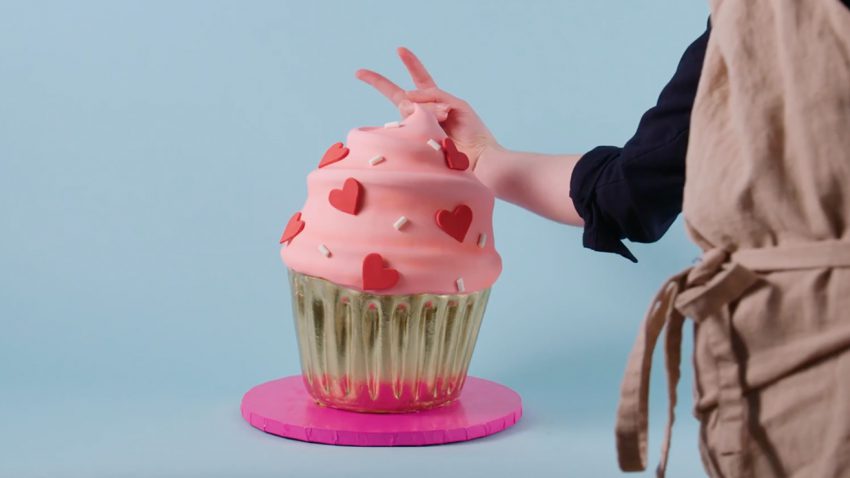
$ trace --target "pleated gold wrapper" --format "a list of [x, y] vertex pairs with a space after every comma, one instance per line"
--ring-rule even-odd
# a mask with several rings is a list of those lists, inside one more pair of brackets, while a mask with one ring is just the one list
[[411, 412], [445, 405], [458, 398], [462, 389], [491, 289], [464, 294], [444, 295], [440, 294], [378, 295], [342, 287], [323, 279], [303, 274], [289, 269], [293, 308], [303, 379], [308, 392], [319, 404], [336, 408], [362, 412], [385, 413]]

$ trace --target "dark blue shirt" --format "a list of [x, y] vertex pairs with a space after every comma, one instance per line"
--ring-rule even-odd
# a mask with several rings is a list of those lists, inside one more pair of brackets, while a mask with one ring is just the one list
[[584, 221], [583, 246], [594, 250], [617, 253], [635, 262], [636, 258], [623, 243], [623, 239], [639, 242], [654, 242], [664, 234], [681, 211], [685, 176], [685, 159], [688, 139], [690, 116], [710, 32], [710, 23], [707, 30], [688, 47], [681, 59], [674, 75], [661, 92], [656, 105], [644, 114], [633, 137], [623, 147], [599, 146], [583, 155], [576, 165], [571, 178], [570, 192], [575, 208]]

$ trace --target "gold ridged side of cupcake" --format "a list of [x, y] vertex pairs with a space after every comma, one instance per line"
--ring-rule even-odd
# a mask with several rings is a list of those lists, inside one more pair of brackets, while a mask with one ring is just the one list
[[445, 405], [458, 397], [463, 386], [489, 295], [489, 289], [466, 294], [447, 295], [427, 294], [383, 296], [341, 287], [329, 281], [289, 270], [293, 309], [304, 382], [308, 391], [319, 404], [347, 410], [380, 413], [409, 412]]

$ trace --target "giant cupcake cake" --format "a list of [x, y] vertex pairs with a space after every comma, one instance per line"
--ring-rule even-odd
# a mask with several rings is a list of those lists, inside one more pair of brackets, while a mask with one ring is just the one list
[[501, 260], [494, 246], [492, 223], [494, 194], [473, 175], [467, 157], [459, 151], [430, 112], [419, 106], [403, 121], [351, 130], [345, 143], [333, 144], [307, 178], [308, 194], [304, 206], [291, 217], [281, 238], [283, 262], [288, 266], [303, 379], [309, 393], [321, 405], [363, 412], [409, 412], [444, 405], [457, 398], [461, 392], [490, 290], [501, 270]]

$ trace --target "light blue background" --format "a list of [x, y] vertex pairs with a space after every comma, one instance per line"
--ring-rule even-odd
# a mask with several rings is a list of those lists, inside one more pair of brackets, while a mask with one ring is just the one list
[[[290, 214], [303, 203], [306, 176], [325, 149], [353, 127], [397, 119], [392, 106], [352, 76], [357, 67], [370, 67], [410, 86], [393, 48], [404, 44], [418, 53], [442, 86], [473, 104], [505, 147], [546, 152], [582, 152], [598, 144], [622, 144], [671, 75], [683, 49], [704, 30], [707, 8], [698, 0], [498, 2], [358, 2], [2, 2], [0, 10], [0, 477], [302, 476], [550, 476], [619, 477], [614, 454], [613, 420], [624, 363], [649, 299], [665, 277], [688, 265], [696, 254], [679, 220], [663, 240], [651, 246], [633, 245], [641, 264], [581, 248], [581, 230], [547, 221], [503, 202], [495, 212], [496, 240], [505, 262], [480, 335], [471, 373], [510, 385], [525, 397], [525, 416], [515, 428], [490, 438], [449, 446], [397, 449], [363, 449], [306, 444], [263, 434], [245, 424], [239, 414], [240, 396], [254, 384], [299, 372], [284, 268], [279, 261], [277, 239]], [[696, 426], [690, 414], [690, 363], [687, 359], [671, 462], [671, 476], [697, 476], [703, 472], [696, 449]], [[664, 419], [664, 384], [660, 372], [654, 379], [649, 466], [654, 468]]]

